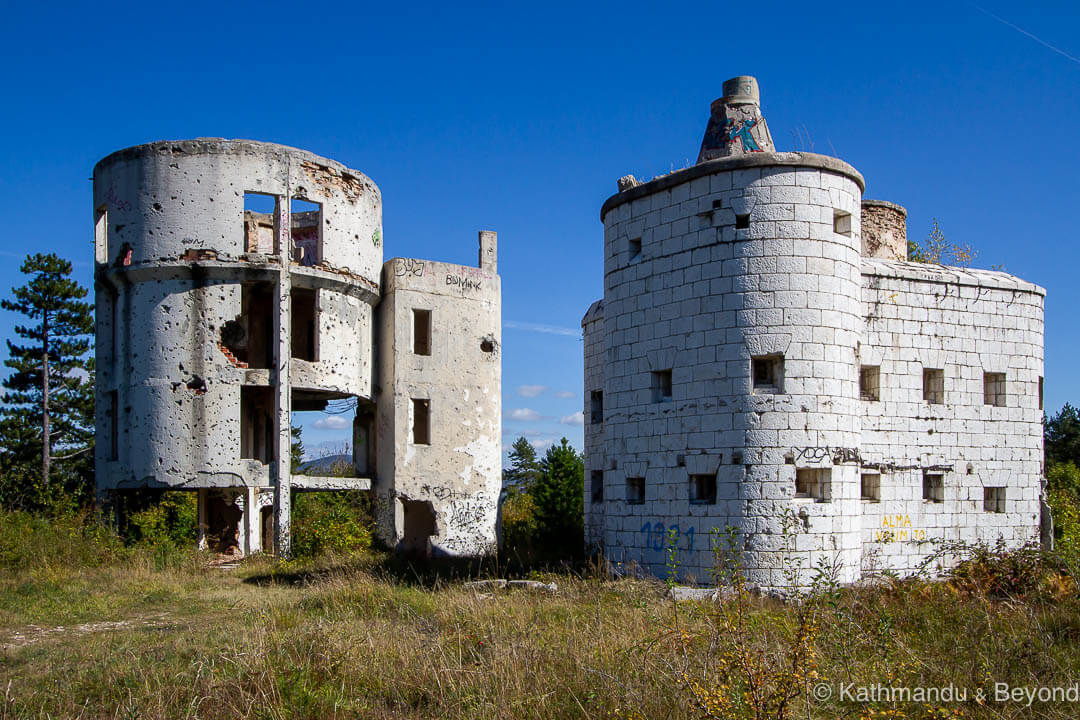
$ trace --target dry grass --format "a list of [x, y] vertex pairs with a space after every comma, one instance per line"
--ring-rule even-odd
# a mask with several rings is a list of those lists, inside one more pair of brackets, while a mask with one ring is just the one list
[[[788, 659], [798, 616], [792, 607], [764, 599], [746, 599], [745, 640], [735, 644], [720, 605], [681, 602], [676, 611], [660, 582], [565, 575], [544, 577], [560, 584], [557, 596], [510, 590], [484, 594], [389, 563], [380, 555], [286, 567], [257, 559], [229, 572], [206, 568], [193, 556], [146, 551], [110, 552], [93, 563], [80, 555], [2, 570], [0, 585], [0, 718], [566, 718], [694, 718], [702, 715], [684, 680], [690, 676], [734, 700], [725, 717], [754, 717], [737, 693], [719, 689], [724, 682], [739, 682], [738, 662], [722, 668], [721, 655], [741, 651], [746, 662], [765, 668]], [[814, 664], [805, 691], [819, 682], [967, 687], [1070, 685], [1080, 674], [1080, 606], [1070, 597], [1054, 601], [993, 601], [946, 584], [900, 583], [884, 588], [829, 592], [814, 609]], [[791, 718], [880, 717], [871, 712], [893, 712], [892, 717], [1020, 717], [1075, 718], [1080, 704], [954, 704], [818, 702], [802, 694], [791, 704]]]

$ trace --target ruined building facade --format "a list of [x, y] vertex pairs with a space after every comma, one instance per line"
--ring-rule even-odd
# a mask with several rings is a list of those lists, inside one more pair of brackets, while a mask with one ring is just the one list
[[785, 566], [839, 565], [841, 581], [853, 581], [876, 570], [911, 571], [933, 550], [933, 540], [998, 540], [1014, 546], [1039, 537], [1042, 459], [1043, 289], [1006, 273], [907, 262], [905, 211], [892, 203], [863, 200], [864, 178], [840, 159], [809, 153], [775, 151], [759, 107], [756, 80], [742, 76], [725, 83], [724, 96], [714, 104], [697, 164], [641, 184], [628, 175], [600, 210], [604, 229], [604, 296], [584, 315], [586, 495], [586, 539], [615, 563], [635, 563], [657, 574], [665, 574], [666, 546], [675, 540], [682, 573], [708, 583], [713, 529], [736, 528], [749, 580], [771, 588], [789, 584]]
[[[399, 257], [383, 262], [381, 192], [369, 178], [336, 162], [291, 147], [241, 140], [202, 139], [144, 144], [110, 154], [94, 168], [97, 403], [97, 487], [103, 494], [141, 487], [197, 491], [203, 541], [248, 554], [271, 546], [288, 555], [292, 492], [365, 488], [375, 495], [379, 535], [394, 548], [423, 555], [474, 555], [493, 549], [501, 471], [501, 295], [495, 232], [480, 232], [478, 268]], [[292, 412], [323, 409], [341, 399], [354, 403], [352, 471], [340, 478], [294, 474], [291, 467]]]

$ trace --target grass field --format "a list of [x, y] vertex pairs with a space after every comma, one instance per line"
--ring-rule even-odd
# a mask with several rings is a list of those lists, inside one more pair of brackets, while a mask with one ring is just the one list
[[[1071, 584], [1054, 580], [1032, 597], [988, 598], [975, 587], [956, 583], [897, 582], [873, 589], [826, 589], [815, 601], [789, 605], [744, 593], [720, 602], [671, 602], [661, 581], [611, 580], [589, 571], [542, 575], [560, 586], [557, 594], [523, 590], [473, 591], [444, 569], [414, 568], [377, 553], [288, 565], [257, 558], [228, 571], [207, 567], [201, 557], [167, 547], [126, 549], [106, 532], [71, 521], [56, 523], [7, 515], [0, 517], [0, 718], [653, 718], [742, 717], [1077, 718], [1080, 702], [993, 701], [994, 683], [1024, 688], [1069, 687], [1080, 678], [1080, 607]], [[969, 695], [963, 702], [858, 702], [842, 696], [846, 684], [954, 688]], [[991, 694], [980, 703], [973, 695], [978, 688]]]

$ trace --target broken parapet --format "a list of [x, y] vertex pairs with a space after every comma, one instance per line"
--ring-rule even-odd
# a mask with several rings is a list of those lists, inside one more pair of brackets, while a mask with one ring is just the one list
[[699, 152], [698, 163], [719, 158], [762, 152], [775, 152], [775, 147], [766, 122], [759, 108], [759, 90], [757, 80], [750, 76], [738, 76], [723, 83], [723, 97], [714, 101], [711, 106], [711, 114]]
[[861, 203], [862, 256], [890, 260], [907, 260], [906, 209], [899, 205], [885, 201], [864, 199]]

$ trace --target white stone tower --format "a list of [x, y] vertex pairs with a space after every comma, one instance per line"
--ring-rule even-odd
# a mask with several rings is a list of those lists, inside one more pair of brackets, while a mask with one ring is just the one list
[[[604, 297], [585, 314], [586, 541], [602, 548], [609, 561], [634, 563], [663, 575], [666, 545], [674, 533], [684, 573], [701, 582], [710, 581], [710, 532], [734, 526], [744, 537], [742, 560], [751, 581], [770, 588], [788, 585], [784, 566], [800, 565], [805, 573], [821, 560], [839, 568], [842, 582], [858, 579], [883, 537], [870, 523], [928, 523], [900, 552], [886, 552], [892, 569], [908, 570], [930, 551], [915, 540], [1002, 535], [1013, 543], [1028, 539], [1037, 527], [1039, 429], [1035, 394], [1010, 396], [1016, 410], [999, 417], [982, 407], [982, 379], [1013, 374], [1015, 388], [1041, 388], [1042, 290], [1003, 274], [972, 271], [962, 277], [927, 275], [925, 267], [907, 262], [903, 208], [871, 201], [872, 237], [864, 244], [861, 229], [863, 176], [842, 160], [812, 153], [775, 152], [759, 109], [756, 81], [743, 75], [724, 84], [725, 96], [714, 103], [698, 164], [642, 184], [621, 177], [618, 192], [604, 203]], [[949, 396], [980, 407], [940, 409], [929, 388], [939, 367], [966, 386]], [[1005, 346], [963, 324], [966, 312], [974, 322], [1015, 329], [1018, 343]], [[963, 298], [965, 291], [948, 283], [985, 288], [959, 308], [926, 305], [927, 292]], [[940, 419], [950, 434], [916, 438], [928, 419]], [[883, 302], [906, 308], [886, 325], [875, 322]], [[1002, 299], [1022, 313], [1021, 321], [993, 309]], [[880, 403], [887, 395], [895, 421], [882, 419]], [[994, 505], [988, 498], [1006, 495], [1005, 484], [1015, 501]], [[970, 460], [977, 457], [990, 471], [980, 477]], [[996, 441], [1019, 448], [981, 452]], [[1004, 288], [1015, 287], [1021, 300], [1004, 298]], [[878, 376], [882, 367], [896, 368], [892, 377]], [[932, 489], [946, 475], [944, 495]], [[958, 434], [963, 417], [972, 436]], [[752, 138], [721, 130], [744, 128]], [[872, 483], [890, 484], [873, 494]]]

